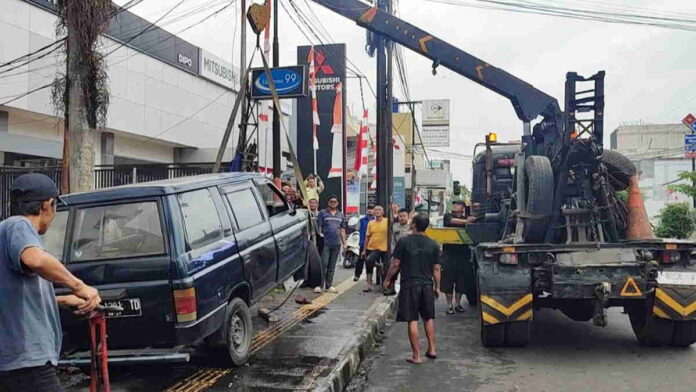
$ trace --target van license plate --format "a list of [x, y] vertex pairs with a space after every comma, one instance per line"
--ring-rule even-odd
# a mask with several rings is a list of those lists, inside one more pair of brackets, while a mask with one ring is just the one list
[[124, 311], [116, 312], [110, 312], [112, 311], [105, 312], [105, 317], [108, 318], [137, 317], [142, 316], [141, 302], [139, 298], [132, 298], [130, 299], [124, 299], [107, 301], [103, 301], [102, 305], [109, 306], [116, 306], [121, 307]]
[[696, 286], [696, 272], [674, 271], [663, 271], [658, 273], [658, 277], [657, 280], [659, 284], [677, 285]]

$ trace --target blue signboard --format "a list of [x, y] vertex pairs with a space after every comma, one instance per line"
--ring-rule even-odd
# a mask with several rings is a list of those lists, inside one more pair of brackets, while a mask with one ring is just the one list
[[696, 151], [696, 134], [688, 134], [684, 135], [685, 139], [685, 151]]
[[[271, 68], [271, 72], [279, 98], [290, 98], [303, 97], [307, 95], [306, 70], [305, 66], [290, 66], [286, 67]], [[252, 69], [251, 96], [254, 99], [272, 99], [271, 89], [265, 72], [263, 68]]]

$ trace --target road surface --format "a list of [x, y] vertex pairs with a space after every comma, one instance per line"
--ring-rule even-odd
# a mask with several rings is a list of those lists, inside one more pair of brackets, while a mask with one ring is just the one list
[[[438, 358], [434, 360], [426, 359], [423, 365], [411, 365], [404, 360], [410, 353], [405, 323], [396, 323], [386, 333], [383, 343], [366, 362], [366, 377], [355, 379], [349, 387], [350, 391], [388, 392], [429, 391], [445, 392], [475, 391], [488, 392], [511, 391], [569, 391], [615, 392], [619, 391], [642, 392], [668, 391], [675, 392], [696, 391], [696, 347], [683, 349], [671, 348], [645, 348], [637, 345], [627, 317], [618, 307], [609, 311], [609, 326], [605, 328], [595, 327], [589, 322], [573, 322], [556, 310], [535, 311], [531, 344], [526, 348], [485, 349], [480, 343], [477, 312], [474, 307], [468, 307], [465, 314], [445, 315], [444, 298], [436, 303], [436, 331]], [[426, 345], [421, 325], [421, 346], [424, 353]]]

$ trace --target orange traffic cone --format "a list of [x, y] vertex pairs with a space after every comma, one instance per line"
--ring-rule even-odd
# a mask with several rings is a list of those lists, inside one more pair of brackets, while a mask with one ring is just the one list
[[629, 180], [627, 209], [628, 207], [627, 228], [626, 233], [627, 239], [631, 240], [650, 239], [654, 238], [653, 230], [649, 221], [643, 198], [640, 192], [638, 176], [632, 176]]

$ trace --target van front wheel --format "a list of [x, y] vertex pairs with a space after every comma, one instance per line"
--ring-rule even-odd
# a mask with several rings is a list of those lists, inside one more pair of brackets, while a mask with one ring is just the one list
[[233, 366], [243, 366], [248, 360], [250, 355], [250, 351], [253, 329], [250, 312], [246, 303], [240, 298], [234, 298], [228, 305], [226, 323], [224, 326], [224, 332], [225, 342], [229, 357]]

